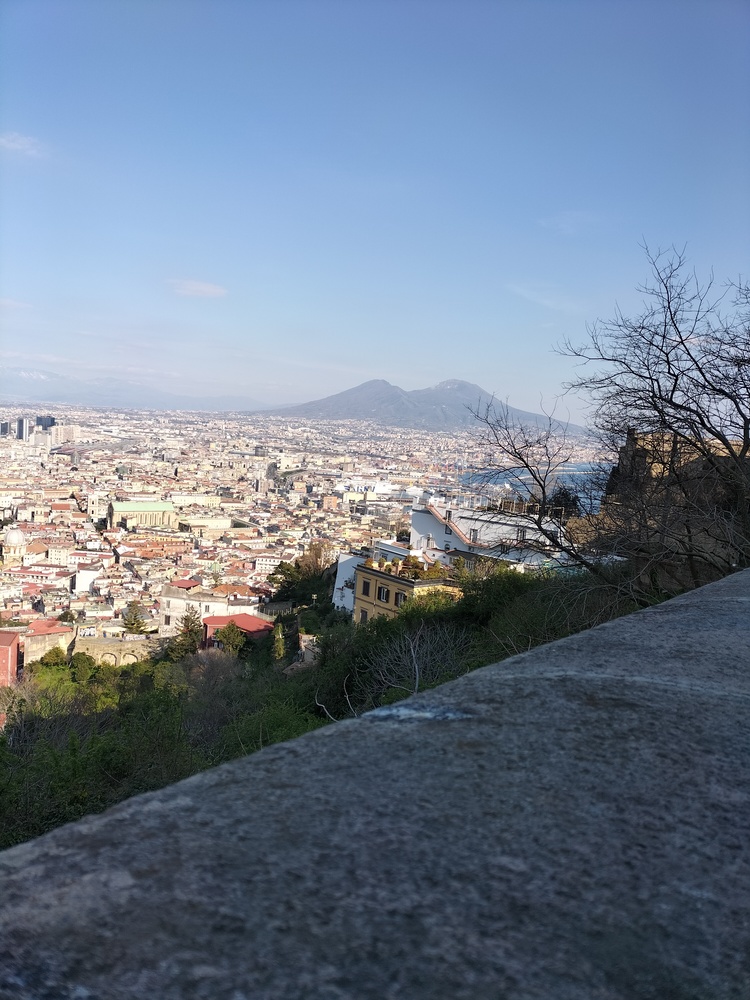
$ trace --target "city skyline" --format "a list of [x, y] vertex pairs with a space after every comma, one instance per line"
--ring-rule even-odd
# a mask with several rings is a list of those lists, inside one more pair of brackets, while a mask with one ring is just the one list
[[[411, 391], [452, 378], [474, 382], [523, 410], [549, 404], [574, 368], [551, 349], [566, 337], [582, 341], [587, 324], [616, 311], [637, 312], [649, 267], [640, 246], [683, 248], [701, 278], [714, 271], [718, 285], [741, 274], [750, 249], [750, 195], [746, 181], [750, 134], [744, 103], [750, 78], [747, 44], [750, 10], [739, 2], [606, 5], [599, 3], [291, 3], [89, 3], [7, 2], [2, 11], [3, 120], [0, 128], [3, 216], [0, 244], [2, 325], [0, 364], [49, 370], [86, 379], [114, 376], [190, 395], [246, 394], [269, 405], [318, 399], [380, 377]], [[565, 400], [574, 421], [582, 409]]]

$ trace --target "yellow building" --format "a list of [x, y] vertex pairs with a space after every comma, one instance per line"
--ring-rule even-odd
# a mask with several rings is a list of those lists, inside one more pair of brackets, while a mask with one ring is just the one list
[[354, 622], [363, 623], [375, 616], [395, 617], [402, 606], [409, 598], [423, 594], [438, 591], [448, 593], [455, 598], [460, 597], [461, 591], [453, 582], [445, 579], [420, 579], [416, 580], [394, 575], [379, 569], [358, 565], [355, 570]]
[[124, 526], [128, 530], [141, 526], [174, 526], [177, 520], [177, 516], [174, 510], [174, 504], [170, 501], [112, 501], [108, 508], [108, 524], [110, 528]]

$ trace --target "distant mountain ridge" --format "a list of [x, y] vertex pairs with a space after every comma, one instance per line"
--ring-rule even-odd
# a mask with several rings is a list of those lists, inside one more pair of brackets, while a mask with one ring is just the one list
[[16, 367], [0, 366], [0, 401], [24, 403], [57, 403], [82, 406], [164, 410], [177, 409], [214, 411], [263, 409], [265, 405], [247, 396], [226, 396], [207, 398], [171, 393], [139, 383], [112, 377], [86, 380], [47, 371]]
[[[266, 410], [266, 414], [308, 419], [339, 420], [369, 420], [384, 425], [407, 429], [452, 430], [474, 426], [478, 423], [474, 414], [497, 402], [496, 398], [478, 385], [461, 380], [449, 379], [429, 388], [407, 391], [382, 379], [375, 379], [327, 397], [302, 404]], [[538, 425], [547, 423], [547, 417], [540, 414], [508, 407], [510, 416], [520, 422]], [[583, 431], [572, 424], [570, 430]]]
[[[477, 425], [475, 414], [498, 400], [478, 385], [452, 378], [429, 388], [407, 391], [382, 379], [374, 379], [330, 396], [300, 404], [271, 407], [243, 395], [221, 396], [206, 398], [171, 393], [136, 382], [114, 378], [84, 380], [47, 371], [0, 366], [0, 402], [30, 404], [54, 403], [105, 408], [172, 410], [194, 410], [210, 412], [237, 411], [312, 420], [364, 420], [404, 429], [441, 430], [450, 431]], [[547, 416], [508, 407], [510, 415], [516, 420], [529, 424], [547, 425]], [[570, 425], [571, 432], [583, 432], [583, 428]]]

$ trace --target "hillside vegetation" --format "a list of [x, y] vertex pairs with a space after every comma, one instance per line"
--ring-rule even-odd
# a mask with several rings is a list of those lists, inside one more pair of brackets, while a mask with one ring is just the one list
[[[611, 589], [598, 588], [584, 575], [568, 578], [518, 574], [496, 565], [485, 574], [462, 575], [463, 598], [455, 602], [438, 595], [406, 605], [397, 619], [377, 618], [356, 627], [325, 599], [278, 623], [273, 635], [229, 653], [217, 649], [183, 654], [184, 647], [173, 644], [162, 659], [119, 668], [98, 666], [88, 655], [76, 654], [69, 663], [58, 650], [29, 665], [22, 686], [4, 691], [7, 723], [0, 739], [0, 847], [10, 846], [45, 832], [61, 824], [104, 809], [132, 795], [154, 790], [204, 769], [397, 700], [528, 648], [583, 629], [635, 608]], [[317, 635], [319, 654], [315, 665], [300, 670], [297, 663], [297, 628]], [[310, 578], [283, 583], [288, 592], [308, 596]], [[331, 578], [321, 574], [313, 584], [322, 599]]]

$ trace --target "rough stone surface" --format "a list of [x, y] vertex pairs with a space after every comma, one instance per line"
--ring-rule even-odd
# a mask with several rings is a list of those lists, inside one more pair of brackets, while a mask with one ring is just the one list
[[492, 666], [384, 712], [333, 726], [149, 794], [0, 854], [0, 997], [16, 1000], [104, 1000], [126, 998], [233, 1000], [719, 1000], [748, 1000], [750, 991], [750, 582], [749, 570], [658, 607]]

